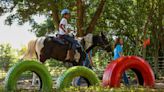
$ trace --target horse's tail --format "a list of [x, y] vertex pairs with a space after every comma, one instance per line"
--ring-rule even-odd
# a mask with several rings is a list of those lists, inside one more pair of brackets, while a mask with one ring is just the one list
[[36, 46], [37, 38], [35, 39], [33, 39], [28, 42], [28, 45], [27, 50], [23, 56], [22, 55], [21, 59], [28, 59], [37, 58], [36, 53]]

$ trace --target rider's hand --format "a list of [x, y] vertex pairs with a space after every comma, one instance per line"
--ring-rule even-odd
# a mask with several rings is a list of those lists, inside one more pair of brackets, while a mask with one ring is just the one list
[[73, 30], [68, 29], [67, 28], [67, 32], [69, 33]]
[[70, 33], [67, 31], [64, 33], [67, 35]]

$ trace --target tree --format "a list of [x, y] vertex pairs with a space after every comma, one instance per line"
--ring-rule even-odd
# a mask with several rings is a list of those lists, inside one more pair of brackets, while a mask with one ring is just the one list
[[[8, 16], [6, 20], [6, 24], [11, 25], [15, 19], [20, 25], [28, 21], [31, 23], [29, 24], [34, 24], [36, 23], [33, 18], [34, 15], [44, 15], [49, 17], [53, 19], [54, 28], [57, 30], [58, 29], [59, 21], [61, 16], [60, 15], [60, 11], [58, 10], [62, 10], [64, 8], [68, 8], [73, 11], [77, 11], [77, 15], [73, 15], [74, 19], [78, 20], [77, 21], [78, 36], [82, 36], [86, 33], [88, 32], [92, 32], [96, 23], [97, 19], [99, 18], [101, 13], [102, 13], [103, 7], [105, 4], [106, 0], [101, 0], [100, 3], [97, 1], [99, 0], [70, 0], [72, 1], [66, 0], [2, 0], [0, 3], [1, 4], [2, 4], [1, 8], [3, 13], [16, 11], [14, 13]], [[99, 6], [98, 7], [94, 14], [92, 19], [91, 20], [88, 24], [89, 26], [85, 29], [81, 29], [85, 26], [83, 20], [85, 17], [86, 11], [84, 11], [88, 8], [90, 8], [89, 6], [91, 5], [93, 5], [88, 2], [95, 2], [97, 3], [92, 3], [95, 4], [99, 3]], [[92, 7], [95, 8], [95, 7], [96, 6]], [[87, 22], [89, 21], [84, 21]], [[90, 5], [88, 6], [86, 5]]]
[[8, 71], [9, 66], [13, 61], [15, 59], [14, 56], [13, 52], [12, 54], [13, 50], [9, 44], [2, 44], [4, 45], [0, 45], [0, 64], [1, 62], [0, 66], [1, 64], [5, 71]]
[[43, 22], [44, 23], [39, 24], [35, 23], [32, 25], [32, 29], [29, 30], [33, 32], [35, 33], [37, 37], [44, 36], [47, 34], [54, 33], [55, 31], [54, 32], [55, 28], [54, 27], [52, 18], [48, 18], [48, 19]]
[[[28, 21], [32, 24], [33, 30], [38, 36], [42, 36], [48, 33], [52, 33], [53, 30], [58, 30], [58, 25], [61, 17], [60, 15], [60, 11], [65, 8], [71, 9], [71, 13], [72, 17], [69, 21], [71, 23], [75, 23], [78, 31], [78, 36], [82, 36], [88, 33], [92, 33], [96, 34], [101, 31], [105, 32], [110, 39], [114, 36], [122, 36], [125, 40], [124, 49], [125, 47], [125, 55], [137, 55], [145, 57], [145, 58], [149, 56], [154, 57], [155, 69], [157, 73], [158, 55], [164, 56], [163, 51], [164, 53], [164, 27], [163, 29], [164, 23], [164, 0], [1, 0], [0, 3], [1, 4], [0, 9], [0, 15], [11, 11], [15, 11], [13, 15], [10, 15], [7, 19], [6, 24], [11, 24], [16, 19], [20, 25], [21, 24]], [[47, 16], [47, 20], [41, 24], [37, 24], [32, 17], [34, 15], [43, 15]], [[143, 49], [143, 41], [148, 38], [152, 39], [149, 47]], [[114, 40], [110, 40], [112, 44], [113, 41]]]

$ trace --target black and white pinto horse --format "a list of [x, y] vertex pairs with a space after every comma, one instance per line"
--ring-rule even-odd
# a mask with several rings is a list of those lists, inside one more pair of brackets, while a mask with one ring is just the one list
[[[77, 38], [77, 39], [81, 45], [81, 49], [78, 49], [78, 53], [75, 53], [75, 56], [73, 60], [65, 60], [67, 53], [67, 52], [70, 48], [70, 45], [67, 44], [60, 40], [60, 39], [52, 37], [40, 37], [30, 41], [28, 44], [28, 48], [27, 51], [22, 58], [23, 59], [30, 59], [34, 57], [32, 56], [36, 56], [36, 57], [40, 62], [44, 63], [47, 59], [52, 58], [53, 58], [60, 61], [72, 63], [73, 66], [78, 65], [83, 65], [83, 61], [85, 60], [86, 54], [87, 53], [95, 47], [98, 46], [102, 48], [108, 52], [111, 51], [111, 47], [105, 35], [102, 33], [99, 35], [94, 35], [90, 33], [86, 35], [87, 36]], [[77, 55], [78, 54], [80, 55]]]
[[102, 48], [108, 52], [111, 51], [111, 47], [107, 39], [103, 33], [100, 34], [102, 35], [93, 35], [89, 33], [89, 34], [85, 35], [87, 36], [77, 38], [77, 39], [81, 45], [82, 46], [81, 49], [78, 49], [78, 53], [81, 55], [79, 57], [75, 57], [74, 60], [71, 61], [65, 60], [67, 53], [67, 52], [70, 48], [70, 45], [64, 43], [57, 38], [55, 40], [54, 37], [40, 37], [30, 41], [28, 44], [27, 52], [26, 52], [22, 58], [23, 59], [30, 59], [34, 57], [35, 56], [40, 62], [44, 63], [47, 59], [52, 58], [53, 58], [60, 61], [72, 63], [74, 65], [82, 65], [83, 60], [85, 60], [86, 53], [87, 53], [95, 47], [98, 46]]

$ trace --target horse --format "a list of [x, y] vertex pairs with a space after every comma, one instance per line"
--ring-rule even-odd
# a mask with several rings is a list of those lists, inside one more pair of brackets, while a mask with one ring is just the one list
[[98, 46], [102, 48], [108, 52], [112, 51], [109, 42], [106, 37], [102, 32], [101, 35], [94, 35], [90, 33], [86, 35], [87, 36], [77, 38], [77, 39], [81, 45], [82, 49], [78, 49], [78, 51], [80, 55], [80, 57], [76, 57], [76, 59], [72, 60], [65, 60], [67, 54], [67, 50], [70, 49], [70, 45], [66, 45], [65, 43], [60, 42], [60, 39], [56, 39], [54, 42], [54, 37], [49, 36], [47, 37], [41, 37], [34, 39], [30, 41], [29, 40], [27, 51], [22, 58], [23, 59], [31, 59], [34, 55], [40, 62], [44, 63], [47, 59], [52, 58], [53, 58], [59, 61], [67, 62], [71, 63], [75, 66], [76, 65], [82, 65], [84, 60], [85, 60], [86, 53], [87, 53], [95, 47]]
[[[108, 40], [107, 40], [106, 36], [102, 33], [99, 35], [94, 35], [90, 33], [83, 37], [78, 37], [77, 39], [81, 45], [81, 47], [82, 48], [78, 49], [78, 56], [71, 60], [65, 60], [67, 54], [67, 50], [71, 49], [70, 48], [70, 45], [66, 43], [65, 43], [59, 39], [55, 38], [51, 36], [45, 37], [41, 37], [34, 39], [30, 41], [29, 40], [27, 51], [22, 58], [23, 59], [31, 59], [34, 55], [40, 62], [44, 63], [47, 59], [52, 58], [65, 63], [67, 62], [72, 64], [73, 66], [82, 65], [85, 60], [86, 56], [87, 53], [95, 47], [98, 46], [102, 48], [108, 52], [112, 51], [111, 47]], [[33, 86], [36, 79], [36, 75], [33, 74], [33, 79], [32, 84]]]

